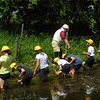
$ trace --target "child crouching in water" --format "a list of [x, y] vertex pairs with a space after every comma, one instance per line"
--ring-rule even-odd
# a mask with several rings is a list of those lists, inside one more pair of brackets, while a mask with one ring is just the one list
[[72, 72], [75, 76], [75, 73], [79, 72], [79, 71], [82, 66], [82, 59], [76, 55], [70, 54], [66, 54], [68, 53], [62, 55], [62, 59], [64, 59], [68, 61], [68, 62], [74, 66], [71, 67], [73, 67], [71, 71], [69, 72]]
[[54, 58], [54, 63], [58, 65], [59, 68], [58, 71], [55, 71], [56, 76], [57, 75], [61, 75], [59, 74], [64, 73], [64, 76], [69, 73], [71, 73], [69, 74], [73, 77], [71, 78], [74, 78], [74, 76], [73, 72], [70, 72], [70, 63], [64, 59], [59, 59], [61, 58], [58, 57]]
[[[16, 64], [18, 63], [12, 63], [10, 66], [10, 67], [12, 70], [12, 72], [16, 70], [20, 72], [20, 73], [17, 78], [18, 78], [18, 79], [17, 83], [22, 86], [23, 85], [28, 85], [30, 83], [33, 76], [33, 72], [32, 71], [28, 66], [18, 65]], [[21, 78], [20, 80], [21, 76], [23, 76], [22, 80]]]

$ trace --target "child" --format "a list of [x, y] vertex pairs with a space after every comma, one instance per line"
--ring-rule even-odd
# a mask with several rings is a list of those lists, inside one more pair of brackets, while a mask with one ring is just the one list
[[[63, 54], [62, 57], [64, 59], [68, 61], [69, 61], [70, 64], [73, 64], [73, 69], [70, 71], [77, 72], [78, 72], [82, 65], [82, 59], [79, 57], [75, 55], [71, 54]], [[74, 72], [74, 74], [75, 74], [75, 73]]]
[[1, 50], [1, 54], [2, 54], [0, 58], [0, 87], [1, 91], [4, 91], [6, 82], [7, 79], [10, 78], [10, 74], [9, 69], [8, 69], [10, 64], [11, 64], [12, 61], [11, 52], [10, 48], [7, 46], [3, 46]]
[[[58, 71], [55, 71], [56, 76], [57, 75], [61, 75], [59, 74], [64, 73], [64, 76], [70, 72], [70, 63], [64, 59], [59, 59], [61, 58], [58, 57], [54, 58], [54, 63], [58, 65], [59, 67]], [[70, 73], [72, 77], [73, 79], [73, 74], [71, 73]]]
[[85, 62], [84, 60], [82, 64], [84, 67], [85, 64], [90, 68], [88, 69], [92, 68], [92, 67], [94, 63], [94, 57], [95, 53], [94, 55], [95, 51], [93, 45], [93, 40], [91, 39], [87, 40], [86, 40], [88, 48], [88, 51], [87, 52], [83, 52], [84, 55], [88, 55], [88, 57]]
[[35, 46], [34, 50], [36, 54], [36, 58], [35, 56], [36, 60], [36, 63], [34, 71], [34, 77], [38, 71], [38, 73], [39, 77], [41, 82], [46, 82], [48, 78], [49, 71], [49, 67], [48, 58], [47, 54], [43, 52], [41, 47], [39, 46]]
[[[20, 72], [19, 76], [18, 74], [18, 79], [17, 83], [22, 86], [23, 85], [28, 85], [31, 81], [33, 74], [32, 70], [27, 66], [19, 65], [15, 64], [17, 63], [12, 63], [10, 66], [10, 67], [12, 70], [12, 72], [16, 70]], [[21, 78], [20, 80], [21, 76], [23, 76], [22, 80]]]

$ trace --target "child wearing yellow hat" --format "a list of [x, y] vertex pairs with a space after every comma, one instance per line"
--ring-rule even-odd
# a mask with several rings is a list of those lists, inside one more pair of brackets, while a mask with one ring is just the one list
[[88, 69], [92, 68], [92, 67], [94, 63], [94, 59], [95, 51], [93, 45], [93, 40], [91, 39], [87, 39], [89, 40], [86, 40], [88, 48], [88, 51], [87, 52], [83, 52], [84, 55], [88, 55], [88, 57], [85, 62], [84, 60], [82, 64], [83, 66], [86, 65], [90, 68]]
[[60, 59], [59, 57], [55, 57], [57, 58], [53, 58], [55, 59], [53, 60], [55, 64], [57, 64], [59, 68], [57, 69], [59, 70], [55, 71], [56, 76], [57, 75], [61, 75], [59, 74], [64, 73], [64, 76], [68, 74], [69, 72], [72, 77], [73, 79], [74, 77], [72, 72], [70, 73], [70, 63], [64, 59]]
[[[12, 72], [16, 70], [20, 72], [20, 73], [17, 78], [18, 78], [17, 84], [18, 83], [20, 85], [28, 85], [31, 81], [33, 74], [32, 70], [27, 66], [23, 65], [19, 65], [16, 63], [12, 63], [10, 66], [10, 67], [12, 70]], [[21, 80], [22, 75], [23, 77]]]
[[49, 70], [49, 66], [48, 55], [44, 52], [42, 50], [41, 46], [38, 45], [34, 47], [34, 50], [36, 54], [35, 60], [36, 58], [36, 63], [33, 73], [34, 77], [36, 74], [37, 72], [39, 76], [41, 82], [47, 82], [48, 78]]
[[10, 65], [12, 61], [11, 51], [9, 47], [7, 46], [3, 46], [1, 50], [1, 54], [2, 54], [0, 58], [0, 87], [1, 91], [4, 91], [5, 87], [7, 85], [6, 82], [7, 84], [7, 79], [10, 78], [9, 64]]
[[70, 72], [73, 72], [74, 75], [75, 73], [79, 72], [79, 70], [82, 66], [82, 60], [79, 56], [71, 54], [66, 54], [68, 53], [62, 55], [63, 60], [64, 59], [68, 61], [69, 61], [70, 64], [72, 64], [72, 68], [73, 67]]

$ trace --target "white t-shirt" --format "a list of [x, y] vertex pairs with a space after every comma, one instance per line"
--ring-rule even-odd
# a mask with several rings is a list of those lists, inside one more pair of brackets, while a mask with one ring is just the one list
[[66, 64], [71, 64], [69, 62], [64, 59], [59, 59], [57, 62], [58, 65], [60, 66], [64, 66]]
[[41, 69], [45, 68], [49, 66], [48, 63], [48, 57], [46, 53], [42, 52], [36, 55], [36, 59], [40, 60], [40, 64], [39, 69]]
[[95, 51], [93, 46], [89, 46], [88, 49], [89, 54], [90, 52], [90, 56], [94, 56], [95, 54], [94, 55]]

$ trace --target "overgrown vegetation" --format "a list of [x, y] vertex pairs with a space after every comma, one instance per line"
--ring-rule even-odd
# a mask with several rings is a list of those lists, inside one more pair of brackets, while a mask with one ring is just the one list
[[[36, 45], [40, 45], [42, 48], [44, 52], [46, 52], [49, 57], [50, 63], [52, 60], [53, 53], [51, 45], [52, 37], [52, 36], [42, 34], [37, 37], [33, 35], [23, 35], [21, 38], [20, 35], [14, 35], [16, 34], [10, 35], [6, 32], [0, 32], [0, 47], [4, 46], [2, 45], [8, 45], [11, 49], [13, 58], [14, 56], [15, 58], [15, 47], [16, 37], [19, 37], [18, 42], [18, 52], [17, 59], [16, 59], [18, 63], [20, 63], [28, 65], [31, 67], [35, 66], [34, 65], [35, 59], [35, 55], [34, 48]], [[83, 56], [82, 52], [85, 51], [87, 51], [86, 41], [84, 40], [91, 38], [94, 40], [94, 44], [95, 50], [97, 50], [99, 45], [98, 43], [99, 39], [98, 36], [94, 36], [96, 37], [69, 37], [69, 41], [72, 47], [69, 51], [68, 49], [68, 53], [77, 55], [83, 59], [84, 61], [87, 56]], [[100, 61], [100, 54], [98, 53], [96, 53], [95, 58], [96, 59], [95, 62]], [[63, 53], [67, 52], [66, 51], [65, 45], [66, 44], [62, 43]]]

